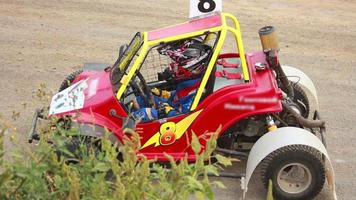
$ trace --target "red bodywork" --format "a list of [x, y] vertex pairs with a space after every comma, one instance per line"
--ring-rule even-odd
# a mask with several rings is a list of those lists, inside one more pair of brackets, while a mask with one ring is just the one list
[[[268, 68], [262, 71], [256, 71], [255, 66], [256, 63], [263, 63], [268, 66], [264, 52], [259, 52], [246, 55], [247, 62], [250, 74], [250, 82], [236, 85], [232, 85], [224, 87], [214, 92], [204, 99], [198, 106], [195, 111], [170, 118], [162, 120], [157, 120], [138, 124], [136, 130], [141, 137], [141, 143], [144, 144], [160, 130], [161, 124], [168, 122], [172, 122], [177, 123], [185, 118], [194, 112], [201, 111], [181, 138], [169, 145], [164, 146], [160, 145], [150, 145], [140, 150], [140, 153], [144, 155], [149, 159], [157, 159], [160, 161], [167, 161], [164, 153], [168, 153], [176, 159], [181, 159], [187, 155], [188, 159], [192, 161], [195, 159], [194, 153], [189, 145], [190, 143], [192, 131], [199, 137], [203, 134], [216, 131], [221, 126], [221, 134], [226, 130], [237, 122], [247, 117], [262, 114], [279, 112], [283, 109], [281, 105], [282, 93], [278, 87], [273, 71]], [[123, 136], [121, 119], [110, 115], [110, 111], [114, 109], [119, 117], [127, 117], [128, 115], [115, 97], [110, 81], [109, 72], [101, 71], [103, 72], [85, 71], [76, 78], [75, 82], [86, 79], [89, 87], [84, 91], [85, 95], [84, 109], [79, 110], [80, 115], [75, 118], [78, 122], [98, 125], [106, 128], [115, 134], [120, 141], [122, 141]], [[232, 58], [239, 57], [239, 54], [222, 54], [219, 58]], [[76, 115], [79, 111], [74, 111], [61, 114], [61, 116], [68, 115]], [[201, 140], [203, 147], [205, 143]]]
[[216, 15], [208, 17], [191, 21], [177, 25], [157, 30], [151, 31], [148, 34], [148, 39], [149, 41], [156, 40], [183, 34], [197, 31], [211, 28], [219, 26], [222, 24], [222, 20], [220, 15]]

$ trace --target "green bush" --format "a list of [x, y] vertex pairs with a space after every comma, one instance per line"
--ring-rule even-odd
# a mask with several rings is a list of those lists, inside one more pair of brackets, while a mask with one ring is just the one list
[[[204, 138], [199, 138], [193, 133], [191, 145], [197, 156], [196, 162], [189, 164], [186, 158], [176, 163], [169, 154], [170, 167], [166, 167], [136, 154], [140, 146], [139, 136], [131, 130], [129, 138], [125, 139], [124, 145], [114, 145], [106, 138], [100, 140], [100, 151], [98, 151], [97, 141], [90, 140], [81, 137], [78, 150], [73, 153], [66, 144], [78, 137], [75, 130], [66, 130], [51, 127], [42, 132], [39, 144], [34, 147], [26, 146], [16, 147], [15, 142], [13, 148], [18, 150], [10, 155], [6, 155], [9, 159], [4, 160], [4, 150], [2, 145], [5, 131], [9, 128], [2, 125], [0, 129], [1, 133], [0, 160], [0, 199], [113, 199], [118, 200], [125, 199], [186, 199], [193, 197], [200, 199], [214, 199], [212, 186], [224, 187], [220, 182], [211, 182], [207, 175], [211, 173], [217, 175], [220, 165], [231, 165], [231, 160], [219, 155], [214, 156], [217, 162], [212, 162], [211, 157], [216, 146], [217, 133], [210, 133], [205, 151], [201, 153], [201, 145], [199, 140], [204, 140]], [[66, 161], [65, 157], [71, 157], [80, 155], [79, 163], [71, 164]], [[64, 156], [58, 156], [58, 152], [53, 149], [60, 150]]]

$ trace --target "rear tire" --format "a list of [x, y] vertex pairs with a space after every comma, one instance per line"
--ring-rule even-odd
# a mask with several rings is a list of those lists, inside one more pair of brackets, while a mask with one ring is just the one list
[[308, 97], [306, 93], [301, 86], [297, 83], [292, 83], [292, 86], [294, 90], [294, 97], [293, 101], [297, 104], [300, 109], [301, 114], [304, 118], [308, 118], [309, 117], [310, 107], [310, 103]]
[[262, 182], [267, 189], [269, 180], [272, 180], [273, 186], [273, 194], [276, 199], [300, 200], [313, 199], [323, 188], [325, 181], [325, 172], [324, 163], [321, 153], [315, 149], [311, 147], [303, 145], [290, 145], [277, 150], [268, 155], [261, 163], [261, 174]]

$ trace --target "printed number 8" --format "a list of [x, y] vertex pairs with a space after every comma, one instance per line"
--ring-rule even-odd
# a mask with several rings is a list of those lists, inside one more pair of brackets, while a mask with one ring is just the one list
[[168, 122], [164, 124], [160, 127], [160, 144], [164, 146], [170, 145], [174, 143], [176, 141], [176, 137], [175, 133], [176, 129], [176, 124], [173, 122]]
[[[212, 0], [198, 0], [200, 1], [198, 5], [198, 10], [201, 12], [205, 13], [213, 11], [216, 7], [216, 3]], [[209, 4], [208, 8], [205, 8], [205, 4], [207, 3]]]

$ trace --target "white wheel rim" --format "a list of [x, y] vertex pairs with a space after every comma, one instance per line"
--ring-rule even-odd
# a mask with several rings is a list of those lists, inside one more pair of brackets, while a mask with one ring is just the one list
[[311, 185], [312, 179], [311, 173], [309, 169], [304, 165], [300, 163], [292, 163], [286, 165], [280, 169], [277, 175], [277, 181], [278, 185], [281, 189], [287, 193], [294, 194], [300, 193], [304, 191]]

